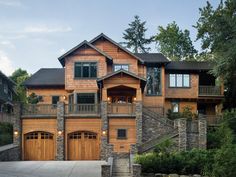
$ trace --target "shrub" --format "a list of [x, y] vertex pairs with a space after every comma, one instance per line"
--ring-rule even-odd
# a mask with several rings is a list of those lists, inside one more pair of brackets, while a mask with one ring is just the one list
[[11, 124], [7, 123], [0, 123], [0, 146], [8, 144], [11, 144], [13, 141], [13, 128]]

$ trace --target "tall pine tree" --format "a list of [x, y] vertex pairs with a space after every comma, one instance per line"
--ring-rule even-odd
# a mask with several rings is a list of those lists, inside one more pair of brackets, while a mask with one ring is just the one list
[[150, 49], [150, 47], [145, 47], [153, 41], [153, 37], [147, 38], [145, 38], [145, 33], [147, 30], [147, 28], [145, 28], [146, 21], [144, 21], [142, 22], [139, 17], [138, 15], [134, 16], [134, 21], [133, 21], [129, 24], [129, 28], [127, 28], [123, 34], [123, 39], [127, 40], [121, 44], [125, 44], [127, 48], [131, 49], [136, 53], [147, 53]]

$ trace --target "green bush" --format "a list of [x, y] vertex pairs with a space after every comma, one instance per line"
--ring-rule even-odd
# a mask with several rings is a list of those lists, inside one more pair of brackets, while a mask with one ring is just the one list
[[186, 106], [183, 108], [183, 112], [174, 112], [170, 109], [167, 110], [167, 117], [172, 120], [174, 120], [180, 118], [185, 118], [189, 120], [193, 120], [192, 119], [197, 117], [197, 115], [193, 113], [192, 112], [192, 108], [190, 106]]
[[8, 144], [11, 144], [13, 141], [13, 128], [11, 124], [7, 123], [0, 123], [0, 146]]

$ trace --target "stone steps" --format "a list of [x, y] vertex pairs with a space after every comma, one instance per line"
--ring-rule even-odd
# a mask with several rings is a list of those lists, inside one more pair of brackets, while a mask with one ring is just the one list
[[114, 158], [113, 164], [113, 168], [112, 177], [131, 177], [132, 175], [130, 174], [129, 163], [129, 154], [125, 153], [121, 154], [116, 154], [116, 156]]

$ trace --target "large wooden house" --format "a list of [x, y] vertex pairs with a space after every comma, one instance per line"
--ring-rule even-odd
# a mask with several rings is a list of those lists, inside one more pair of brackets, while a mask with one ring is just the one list
[[[169, 109], [173, 112], [182, 112], [187, 105], [193, 113], [208, 115], [218, 115], [221, 111], [221, 104], [223, 97], [223, 88], [208, 71], [212, 69], [213, 65], [207, 62], [187, 62], [183, 61], [179, 62], [175, 62], [168, 60], [162, 53], [132, 53], [105, 35], [101, 34], [90, 41], [84, 41], [58, 58], [63, 68], [42, 68], [34, 74], [25, 83], [28, 95], [34, 93], [40, 98], [38, 104], [34, 105], [25, 105], [22, 111], [22, 131], [21, 135], [22, 157], [23, 160], [51, 160], [55, 159], [64, 160], [89, 160], [104, 159], [111, 151], [118, 153], [131, 151], [133, 145], [139, 145], [150, 140], [158, 134], [168, 134], [167, 130], [172, 125], [171, 121], [167, 122], [166, 114]], [[162, 118], [166, 122], [161, 125], [151, 121], [144, 115]]]

